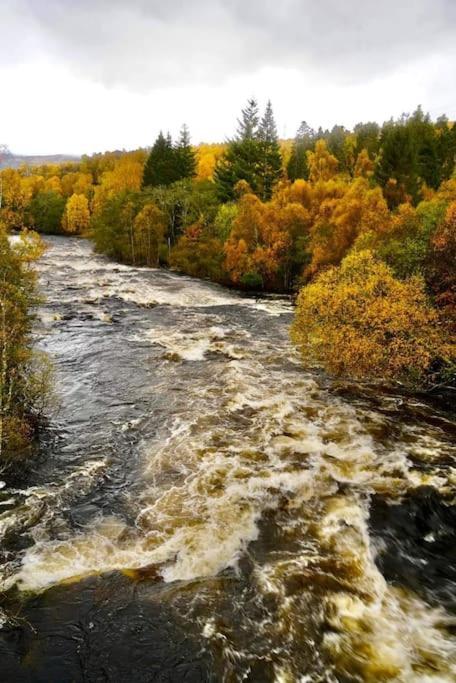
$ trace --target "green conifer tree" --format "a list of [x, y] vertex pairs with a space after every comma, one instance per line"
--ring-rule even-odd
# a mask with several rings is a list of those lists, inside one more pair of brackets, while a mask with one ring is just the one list
[[255, 99], [251, 98], [247, 103], [247, 106], [242, 110], [240, 119], [238, 119], [238, 126], [236, 139], [240, 141], [254, 140], [257, 139], [258, 134], [259, 116], [258, 105]]
[[225, 153], [218, 162], [214, 174], [214, 178], [217, 188], [219, 199], [224, 202], [235, 199], [235, 187], [239, 181], [243, 180], [247, 182], [253, 192], [259, 194], [259, 180], [258, 173], [261, 160], [261, 148], [258, 127], [259, 123], [258, 106], [256, 100], [250, 99], [242, 112], [238, 124], [236, 137], [229, 141], [228, 147]]
[[176, 167], [178, 179], [191, 178], [195, 176], [196, 172], [196, 155], [190, 143], [190, 136], [188, 127], [184, 124], [181, 129], [178, 141], [175, 147]]
[[293, 144], [289, 161], [287, 165], [287, 173], [289, 180], [294, 181], [299, 178], [307, 180], [309, 175], [307, 152], [313, 149], [316, 139], [316, 132], [308, 125], [306, 121], [302, 121], [297, 131]]
[[258, 129], [258, 134], [260, 158], [258, 168], [258, 187], [261, 199], [264, 201], [270, 200], [274, 186], [277, 182], [282, 174], [282, 160], [278, 138], [277, 130], [274, 118], [271, 102], [268, 101], [265, 112]]
[[161, 130], [152, 148], [144, 168], [143, 181], [143, 187], [151, 186], [152, 187], [163, 185], [169, 185], [178, 179], [176, 156], [171, 137], [169, 132], [165, 138]]
[[[398, 200], [403, 201], [401, 192], [405, 193], [412, 198], [414, 202], [418, 202], [420, 189], [419, 164], [419, 151], [410, 127], [406, 125], [406, 121], [404, 118], [396, 122], [392, 120], [383, 125], [381, 136], [381, 151], [377, 162], [375, 174], [378, 181], [384, 188], [391, 179], [396, 182], [399, 189]], [[388, 199], [391, 209], [395, 202]]]

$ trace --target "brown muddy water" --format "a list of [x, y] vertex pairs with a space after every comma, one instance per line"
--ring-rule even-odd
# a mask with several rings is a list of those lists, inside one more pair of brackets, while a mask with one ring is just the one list
[[288, 339], [292, 308], [285, 299], [255, 299], [166, 271], [119, 266], [93, 254], [88, 241], [54, 237], [40, 267], [42, 289], [48, 299], [39, 312], [39, 343], [55, 361], [59, 408], [50, 417], [49, 430], [25, 483], [0, 490], [1, 577], [0, 680], [21, 683], [252, 681], [286, 683], [386, 681], [434, 683], [456, 681], [456, 581], [455, 426], [449, 415], [413, 399], [372, 391], [370, 396], [351, 390], [341, 392], [320, 374], [304, 370]]

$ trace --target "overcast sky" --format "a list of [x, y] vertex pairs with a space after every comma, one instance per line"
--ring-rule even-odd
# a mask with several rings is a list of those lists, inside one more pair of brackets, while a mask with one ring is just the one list
[[0, 0], [0, 141], [17, 153], [84, 153], [150, 145], [161, 128], [176, 134], [183, 121], [190, 126], [193, 142], [223, 140], [234, 131], [239, 110], [248, 97], [255, 96], [262, 106], [271, 97], [281, 137], [291, 137], [303, 118], [315, 127], [340, 123], [349, 127], [362, 120], [383, 120], [414, 109], [419, 103], [435, 117], [443, 113], [456, 119], [456, 0]]

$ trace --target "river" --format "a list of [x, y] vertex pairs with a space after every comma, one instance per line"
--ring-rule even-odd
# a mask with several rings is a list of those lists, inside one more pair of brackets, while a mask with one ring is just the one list
[[293, 311], [285, 298], [256, 299], [168, 271], [121, 266], [93, 253], [88, 240], [50, 237], [48, 250], [40, 264], [40, 283], [46, 299], [38, 314], [37, 341], [55, 362], [57, 402], [39, 452], [22, 486], [0, 491], [3, 627], [0, 631], [0, 680], [31, 683], [188, 681], [323, 682], [390, 681], [431, 683], [456, 681], [456, 583], [455, 426], [449, 415], [419, 401], [379, 390], [332, 383], [321, 373], [304, 369], [287, 336]]

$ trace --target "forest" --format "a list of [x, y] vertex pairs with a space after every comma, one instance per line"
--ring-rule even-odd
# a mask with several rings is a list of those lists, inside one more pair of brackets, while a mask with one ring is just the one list
[[306, 361], [318, 362], [335, 374], [361, 378], [385, 378], [424, 388], [455, 384], [456, 276], [456, 127], [444, 116], [434, 121], [419, 108], [412, 114], [382, 124], [361, 122], [350, 131], [342, 126], [314, 130], [303, 120], [293, 140], [279, 140], [270, 101], [262, 114], [252, 98], [241, 112], [235, 134], [224, 143], [192, 145], [188, 128], [184, 126], [174, 142], [170, 134], [160, 133], [151, 148], [83, 156], [81, 161], [1, 170], [1, 200], [2, 249], [14, 258], [4, 235], [26, 228], [45, 234], [82, 235], [92, 237], [96, 250], [118, 261], [136, 266], [169, 267], [183, 273], [253, 292], [283, 292], [298, 296], [291, 335]]

